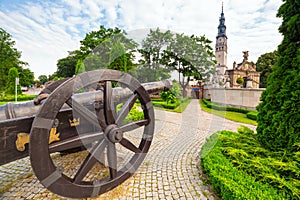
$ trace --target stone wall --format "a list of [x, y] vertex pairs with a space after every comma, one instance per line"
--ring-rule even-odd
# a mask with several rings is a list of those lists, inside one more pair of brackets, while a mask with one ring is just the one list
[[261, 93], [266, 89], [262, 88], [256, 89], [238, 88], [213, 88], [209, 89], [204, 89], [203, 92], [203, 98], [209, 99], [213, 102], [223, 105], [247, 109], [251, 110], [255, 110], [257, 105], [259, 104], [260, 100]]

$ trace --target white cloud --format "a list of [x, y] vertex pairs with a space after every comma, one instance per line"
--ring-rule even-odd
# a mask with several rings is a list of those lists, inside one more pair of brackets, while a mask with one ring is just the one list
[[[52, 74], [56, 69], [56, 64], [57, 60], [66, 56], [68, 51], [76, 49], [80, 46], [79, 41], [83, 39], [86, 33], [98, 29], [100, 25], [105, 25], [108, 27], [118, 27], [128, 32], [135, 32], [132, 30], [151, 28], [169, 29], [175, 32], [199, 35], [204, 35], [214, 42], [217, 32], [218, 21], [221, 10], [221, 1], [217, 0], [208, 1], [200, 0], [164, 0], [160, 1], [146, 0], [128, 0], [124, 1], [120, 0], [103, 1], [85, 0], [58, 0], [56, 1], [45, 1], [35, 2], [25, 1], [16, 5], [7, 6], [3, 5], [0, 8], [1, 27], [11, 34], [16, 41], [16, 46], [22, 53], [22, 59], [30, 64], [30, 69], [35, 72], [36, 77], [42, 74]], [[230, 68], [234, 60], [238, 62], [242, 60], [242, 50], [250, 50], [250, 55], [249, 59], [255, 62], [258, 56], [266, 52], [274, 51], [281, 40], [281, 36], [277, 30], [282, 20], [275, 17], [277, 10], [281, 4], [281, 0], [268, 0], [263, 2], [260, 0], [252, 0], [250, 4], [240, 0], [228, 0], [224, 2], [224, 11], [226, 19], [228, 42], [228, 65]]]

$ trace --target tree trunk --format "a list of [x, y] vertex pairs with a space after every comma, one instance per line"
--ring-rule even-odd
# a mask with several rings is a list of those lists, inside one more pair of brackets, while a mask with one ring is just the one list
[[180, 82], [180, 84], [182, 88], [182, 94], [183, 98], [186, 98], [187, 97], [187, 93], [186, 89], [189, 83], [190, 79], [189, 75], [187, 78], [187, 82], [185, 84], [184, 80], [184, 76], [183, 75], [183, 80], [184, 81]]

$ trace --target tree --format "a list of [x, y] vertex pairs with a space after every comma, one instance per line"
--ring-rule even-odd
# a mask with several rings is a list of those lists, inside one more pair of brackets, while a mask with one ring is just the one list
[[260, 77], [260, 85], [259, 83], [260, 88], [266, 88], [267, 86], [267, 79], [270, 73], [271, 73], [274, 66], [277, 61], [278, 57], [278, 54], [276, 50], [275, 51], [263, 54], [258, 58], [256, 65], [257, 66], [256, 70], [259, 72], [261, 72]]
[[78, 59], [76, 55], [72, 54], [72, 52], [69, 52], [69, 55], [66, 57], [58, 60], [57, 65], [57, 69], [56, 73], [58, 77], [66, 78], [67, 77], [72, 77], [75, 73], [76, 66]]
[[122, 31], [118, 28], [117, 27], [113, 29], [111, 28], [105, 28], [105, 26], [101, 25], [99, 30], [90, 32], [91, 33], [86, 34], [85, 39], [79, 42], [81, 43], [80, 50], [76, 50], [74, 53], [80, 58], [84, 60], [90, 53], [92, 53], [99, 44], [104, 42], [110, 39], [112, 36], [117, 35], [122, 33]]
[[[104, 26], [100, 26], [100, 30], [91, 32], [86, 34], [85, 38], [81, 42], [80, 50], [77, 50], [73, 52], [80, 61], [81, 59], [84, 65], [84, 69], [87, 71], [104, 68], [120, 70], [121, 71], [127, 71], [133, 67], [132, 61], [135, 57], [134, 53], [137, 47], [137, 43], [130, 39], [126, 37], [126, 33], [117, 28], [110, 28], [106, 29]], [[77, 67], [82, 65], [81, 61], [77, 62]], [[75, 70], [78, 71], [78, 69]]]
[[43, 86], [48, 80], [48, 77], [45, 75], [40, 75], [38, 78], [38, 79]]
[[179, 82], [183, 90], [183, 96], [186, 97], [186, 89], [192, 76], [198, 80], [202, 80], [207, 81], [211, 75], [215, 73], [215, 69], [214, 67], [215, 63], [213, 51], [212, 47], [210, 45], [211, 41], [204, 36], [198, 37], [193, 35], [189, 36], [182, 34], [176, 34], [175, 38], [170, 44], [164, 52], [163, 63], [167, 65], [170, 69], [178, 72], [179, 78]]
[[24, 69], [23, 68], [19, 69], [20, 71], [20, 85], [23, 86], [32, 86], [30, 85], [34, 84], [34, 73], [29, 69]]
[[150, 32], [147, 36], [142, 42], [142, 48], [138, 50], [142, 57], [143, 58], [139, 60], [139, 65], [137, 75], [138, 80], [142, 82], [147, 82], [156, 81], [164, 79], [170, 78], [169, 74], [170, 70], [162, 65], [161, 61], [163, 50], [164, 49], [168, 46], [173, 39], [173, 35], [169, 30], [165, 32], [161, 32], [159, 28], [155, 29], [157, 30], [150, 30]]
[[[15, 67], [13, 67], [9, 69], [8, 78], [6, 84], [6, 88], [5, 93], [8, 94], [15, 94], [16, 80], [16, 78], [19, 78], [19, 74], [17, 68]], [[18, 94], [22, 94], [21, 88], [19, 84], [17, 86], [17, 92]]]
[[129, 53], [126, 52], [125, 45], [119, 40], [115, 42], [114, 42], [110, 51], [110, 59], [109, 64], [110, 62], [109, 69], [112, 69], [127, 72], [130, 70], [132, 70], [134, 66], [133, 61], [134, 57], [133, 54]]
[[268, 84], [266, 89], [261, 96], [261, 102], [257, 108], [259, 112], [258, 117], [257, 137], [264, 146], [275, 151], [284, 149], [288, 152], [294, 152], [299, 151], [300, 143], [300, 117], [299, 113], [300, 107], [300, 77], [299, 73], [300, 67], [300, 17], [299, 13], [300, 1], [288, 0], [284, 0], [283, 5], [278, 9], [277, 17], [280, 17], [284, 20], [279, 28], [279, 32], [283, 34], [283, 39], [281, 43], [278, 47], [278, 60], [273, 70], [268, 79]]
[[4, 90], [7, 84], [9, 69], [14, 68], [12, 67], [18, 68], [28, 64], [27, 63], [20, 60], [21, 54], [16, 48], [14, 48], [15, 43], [16, 42], [11, 39], [11, 35], [4, 30], [5, 29], [0, 28], [0, 90]]

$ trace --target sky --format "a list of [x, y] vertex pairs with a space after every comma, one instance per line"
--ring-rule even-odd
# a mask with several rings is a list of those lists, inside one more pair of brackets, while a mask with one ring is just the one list
[[[108, 28], [118, 27], [131, 35], [143, 35], [145, 30], [154, 29], [158, 27], [162, 30], [170, 30], [177, 33], [193, 34], [199, 36], [204, 35], [213, 42], [212, 47], [214, 48], [222, 5], [222, 0], [99, 0], [55, 0], [51, 1], [41, 0], [0, 0], [0, 27], [9, 33], [16, 43], [15, 47], [22, 52], [21, 60], [29, 63], [28, 68], [34, 72], [36, 78], [41, 75], [49, 75], [54, 73], [57, 69], [56, 65], [58, 60], [67, 56], [69, 51], [78, 49], [86, 34], [94, 30], [99, 30], [100, 24]], [[277, 31], [282, 20], [276, 17], [276, 13], [282, 2], [281, 0], [253, 0], [249, 1], [237, 0], [224, 0], [224, 12], [226, 21], [228, 42], [228, 68], [232, 68], [233, 61], [240, 63], [243, 58], [242, 51], [249, 51], [249, 60], [255, 62], [260, 55], [269, 52], [274, 51], [281, 42], [283, 36]]]

